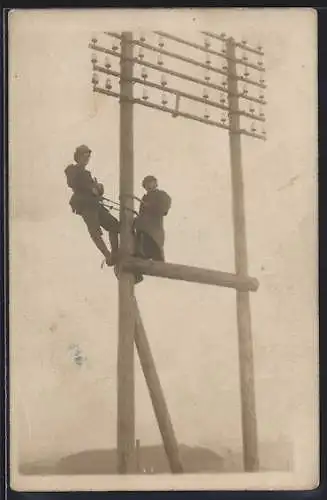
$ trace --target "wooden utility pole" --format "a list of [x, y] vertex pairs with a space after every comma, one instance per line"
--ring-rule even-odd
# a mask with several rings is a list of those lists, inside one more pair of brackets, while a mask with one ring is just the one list
[[[134, 472], [135, 426], [134, 351], [135, 312], [134, 301], [134, 274], [121, 270], [119, 282], [119, 328], [117, 374], [117, 409], [118, 413], [117, 424], [117, 450], [118, 458], [117, 463], [118, 473], [123, 474]], [[120, 211], [121, 232], [120, 237], [120, 251], [122, 260], [132, 254], [133, 248], [133, 241], [131, 228], [133, 220], [133, 211], [124, 209], [124, 207], [133, 209], [133, 200], [125, 195], [133, 193], [134, 182], [133, 167], [133, 102], [121, 99], [120, 104], [120, 200], [122, 200]], [[132, 39], [132, 32], [123, 32], [121, 40], [121, 69], [120, 92], [122, 96], [133, 99], [133, 85], [129, 80], [133, 75], [133, 64], [131, 60], [133, 56], [133, 45], [129, 43]]]
[[[229, 134], [231, 169], [234, 232], [235, 260], [236, 274], [244, 277], [248, 275], [248, 269], [244, 193], [241, 154], [241, 144], [239, 104], [236, 64], [235, 43], [231, 37], [227, 42], [228, 86], [228, 96], [230, 111], [230, 129]], [[258, 452], [257, 425], [255, 401], [253, 348], [249, 291], [242, 291], [236, 290], [237, 320], [238, 329], [240, 374], [243, 447], [244, 467], [245, 471], [257, 471], [259, 467]]]
[[[90, 46], [95, 52], [92, 56], [93, 72], [92, 79], [93, 91], [120, 100], [120, 186], [121, 250], [119, 292], [118, 392], [118, 424], [117, 429], [118, 473], [123, 474], [134, 472], [136, 467], [135, 451], [134, 366], [134, 340], [136, 345], [170, 466], [172, 472], [182, 472], [178, 445], [144, 328], [134, 295], [134, 272], [157, 277], [236, 289], [237, 322], [238, 328], [244, 470], [255, 471], [259, 469], [252, 338], [249, 293], [257, 291], [259, 284], [257, 279], [248, 275], [243, 178], [241, 160], [241, 135], [266, 141], [266, 133], [264, 126], [259, 133], [254, 123], [263, 124], [266, 120], [262, 108], [266, 103], [264, 93], [266, 86], [264, 75], [263, 48], [251, 46], [244, 40], [237, 42], [223, 33], [201, 32], [206, 37], [203, 44], [195, 43], [164, 32], [154, 32], [159, 36], [158, 45], [151, 44], [143, 37], [134, 40], [130, 32], [118, 33], [104, 32], [114, 40], [111, 48], [102, 46], [94, 35]], [[235, 273], [230, 273], [171, 263], [146, 261], [132, 257], [132, 236], [133, 200], [125, 196], [133, 193], [133, 105], [138, 105], [171, 114], [172, 116], [195, 121], [229, 131], [232, 189], [235, 256]], [[203, 78], [170, 68], [162, 60], [163, 56], [187, 63], [205, 71]], [[165, 48], [164, 39], [195, 49], [205, 57], [205, 63]], [[197, 92], [180, 90], [178, 86], [170, 87], [165, 76], [170, 75], [179, 81], [186, 81], [203, 87], [203, 98]], [[161, 103], [149, 99], [146, 92], [142, 98], [133, 96], [133, 85], [156, 89], [162, 92]], [[203, 116], [179, 110], [180, 99], [206, 104]], [[120, 59], [121, 71], [111, 68], [110, 60], [99, 63], [97, 54]], [[161, 73], [161, 83], [148, 78], [148, 70]], [[158, 54], [158, 64], [146, 59], [144, 51]], [[120, 91], [112, 90], [111, 77], [120, 78]], [[251, 129], [241, 128], [240, 118], [252, 120]], [[142, 66], [142, 78], [133, 75], [133, 65]], [[220, 118], [211, 119], [208, 108], [220, 110]], [[220, 98], [209, 99], [209, 89], [219, 91]], [[239, 99], [250, 104], [250, 110], [240, 109]], [[212, 45], [212, 41], [217, 41], [224, 46], [218, 52]], [[168, 103], [166, 93], [175, 98], [175, 106]], [[212, 80], [211, 75], [223, 77], [221, 83]], [[133, 47], [138, 47], [138, 57], [133, 57]], [[104, 85], [100, 83], [103, 75], [109, 76]], [[242, 58], [236, 56], [236, 49], [243, 52]], [[213, 64], [212, 56], [218, 57], [218, 63]], [[117, 40], [121, 41], [121, 51], [118, 50]], [[257, 78], [250, 75], [250, 70], [256, 72]], [[245, 70], [237, 75], [237, 67]], [[226, 121], [226, 111], [231, 119]], [[238, 90], [238, 81], [243, 88]], [[252, 61], [257, 56], [257, 62]]]

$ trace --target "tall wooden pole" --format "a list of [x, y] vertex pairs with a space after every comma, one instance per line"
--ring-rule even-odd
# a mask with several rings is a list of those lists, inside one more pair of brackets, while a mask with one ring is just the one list
[[[254, 370], [250, 304], [249, 291], [242, 291], [236, 290], [237, 308], [237, 317], [239, 344], [240, 379], [241, 393], [243, 449], [245, 471], [256, 471], [259, 467], [256, 411], [255, 404]], [[237, 81], [232, 75], [236, 75], [235, 50], [235, 41], [231, 38], [227, 40], [228, 72], [228, 95], [230, 111], [235, 112], [230, 115], [230, 130], [229, 135], [230, 149], [234, 231], [235, 261], [236, 273], [243, 276], [248, 276], [248, 267], [246, 233], [243, 178], [241, 156], [241, 136], [239, 132], [240, 128], [239, 101], [238, 97], [233, 97], [238, 94]]]
[[[117, 466], [119, 475], [134, 472], [135, 460], [134, 454], [135, 444], [135, 404], [134, 371], [134, 353], [135, 309], [133, 300], [134, 296], [134, 277], [131, 273], [122, 271], [119, 280], [119, 327], [117, 373]], [[133, 200], [124, 195], [133, 193], [134, 184], [133, 167], [133, 103], [121, 99], [120, 104], [120, 199], [124, 201], [121, 204], [133, 209]], [[120, 91], [122, 96], [133, 98], [133, 84], [128, 81], [133, 75], [133, 64], [131, 60], [133, 56], [133, 45], [127, 42], [132, 41], [132, 32], [123, 32], [121, 42], [121, 70]], [[125, 258], [132, 254], [133, 244], [131, 229], [133, 218], [133, 213], [121, 206], [120, 213], [121, 230], [120, 239], [120, 247], [121, 257]]]

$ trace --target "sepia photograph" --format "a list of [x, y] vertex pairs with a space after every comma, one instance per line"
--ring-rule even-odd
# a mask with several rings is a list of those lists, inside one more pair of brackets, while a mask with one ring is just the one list
[[317, 22], [315, 10], [307, 8], [216, 9], [85, 9], [11, 10], [8, 22], [9, 247], [10, 457], [11, 487], [16, 491], [311, 490], [319, 487], [319, 375], [317, 201], [318, 142], [317, 119]]

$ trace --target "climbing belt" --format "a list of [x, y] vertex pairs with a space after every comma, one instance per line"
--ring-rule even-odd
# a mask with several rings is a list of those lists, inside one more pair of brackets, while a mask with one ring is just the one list
[[[121, 206], [125, 209], [132, 212], [136, 215], [139, 215], [137, 211], [125, 206], [120, 203], [103, 196], [101, 198], [101, 203], [103, 207], [110, 209], [108, 210], [113, 210], [120, 211]], [[117, 267], [115, 265], [114, 269], [117, 279], [119, 276], [119, 271]], [[103, 269], [105, 265], [105, 260], [103, 260], [101, 264], [101, 269]]]
[[120, 210], [121, 206], [125, 209], [132, 212], [136, 215], [139, 215], [137, 211], [130, 208], [124, 205], [121, 205], [121, 203], [117, 202], [114, 201], [109, 198], [102, 196], [101, 201], [102, 205], [111, 210], [121, 211]]

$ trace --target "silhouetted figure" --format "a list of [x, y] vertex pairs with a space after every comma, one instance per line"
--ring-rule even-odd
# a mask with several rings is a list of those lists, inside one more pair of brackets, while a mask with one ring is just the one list
[[[91, 154], [91, 150], [84, 144], [76, 148], [74, 155], [74, 159], [75, 163], [66, 167], [65, 172], [68, 186], [72, 189], [73, 193], [69, 203], [74, 213], [82, 217], [87, 227], [92, 240], [103, 255], [108, 266], [114, 265], [117, 259], [119, 244], [118, 233], [119, 235], [119, 221], [100, 203], [104, 192], [103, 184], [98, 183], [97, 179], [93, 178], [90, 171], [85, 168], [89, 162]], [[111, 248], [111, 253], [102, 238], [103, 233], [102, 228], [108, 231]]]
[[164, 191], [158, 189], [158, 181], [154, 176], [148, 175], [143, 180], [142, 185], [146, 193], [140, 201], [140, 207], [139, 214], [134, 221], [134, 227], [136, 234], [135, 254], [137, 257], [159, 261], [165, 261], [164, 250], [164, 246], [165, 236], [163, 219], [168, 213], [171, 207], [171, 197]]

